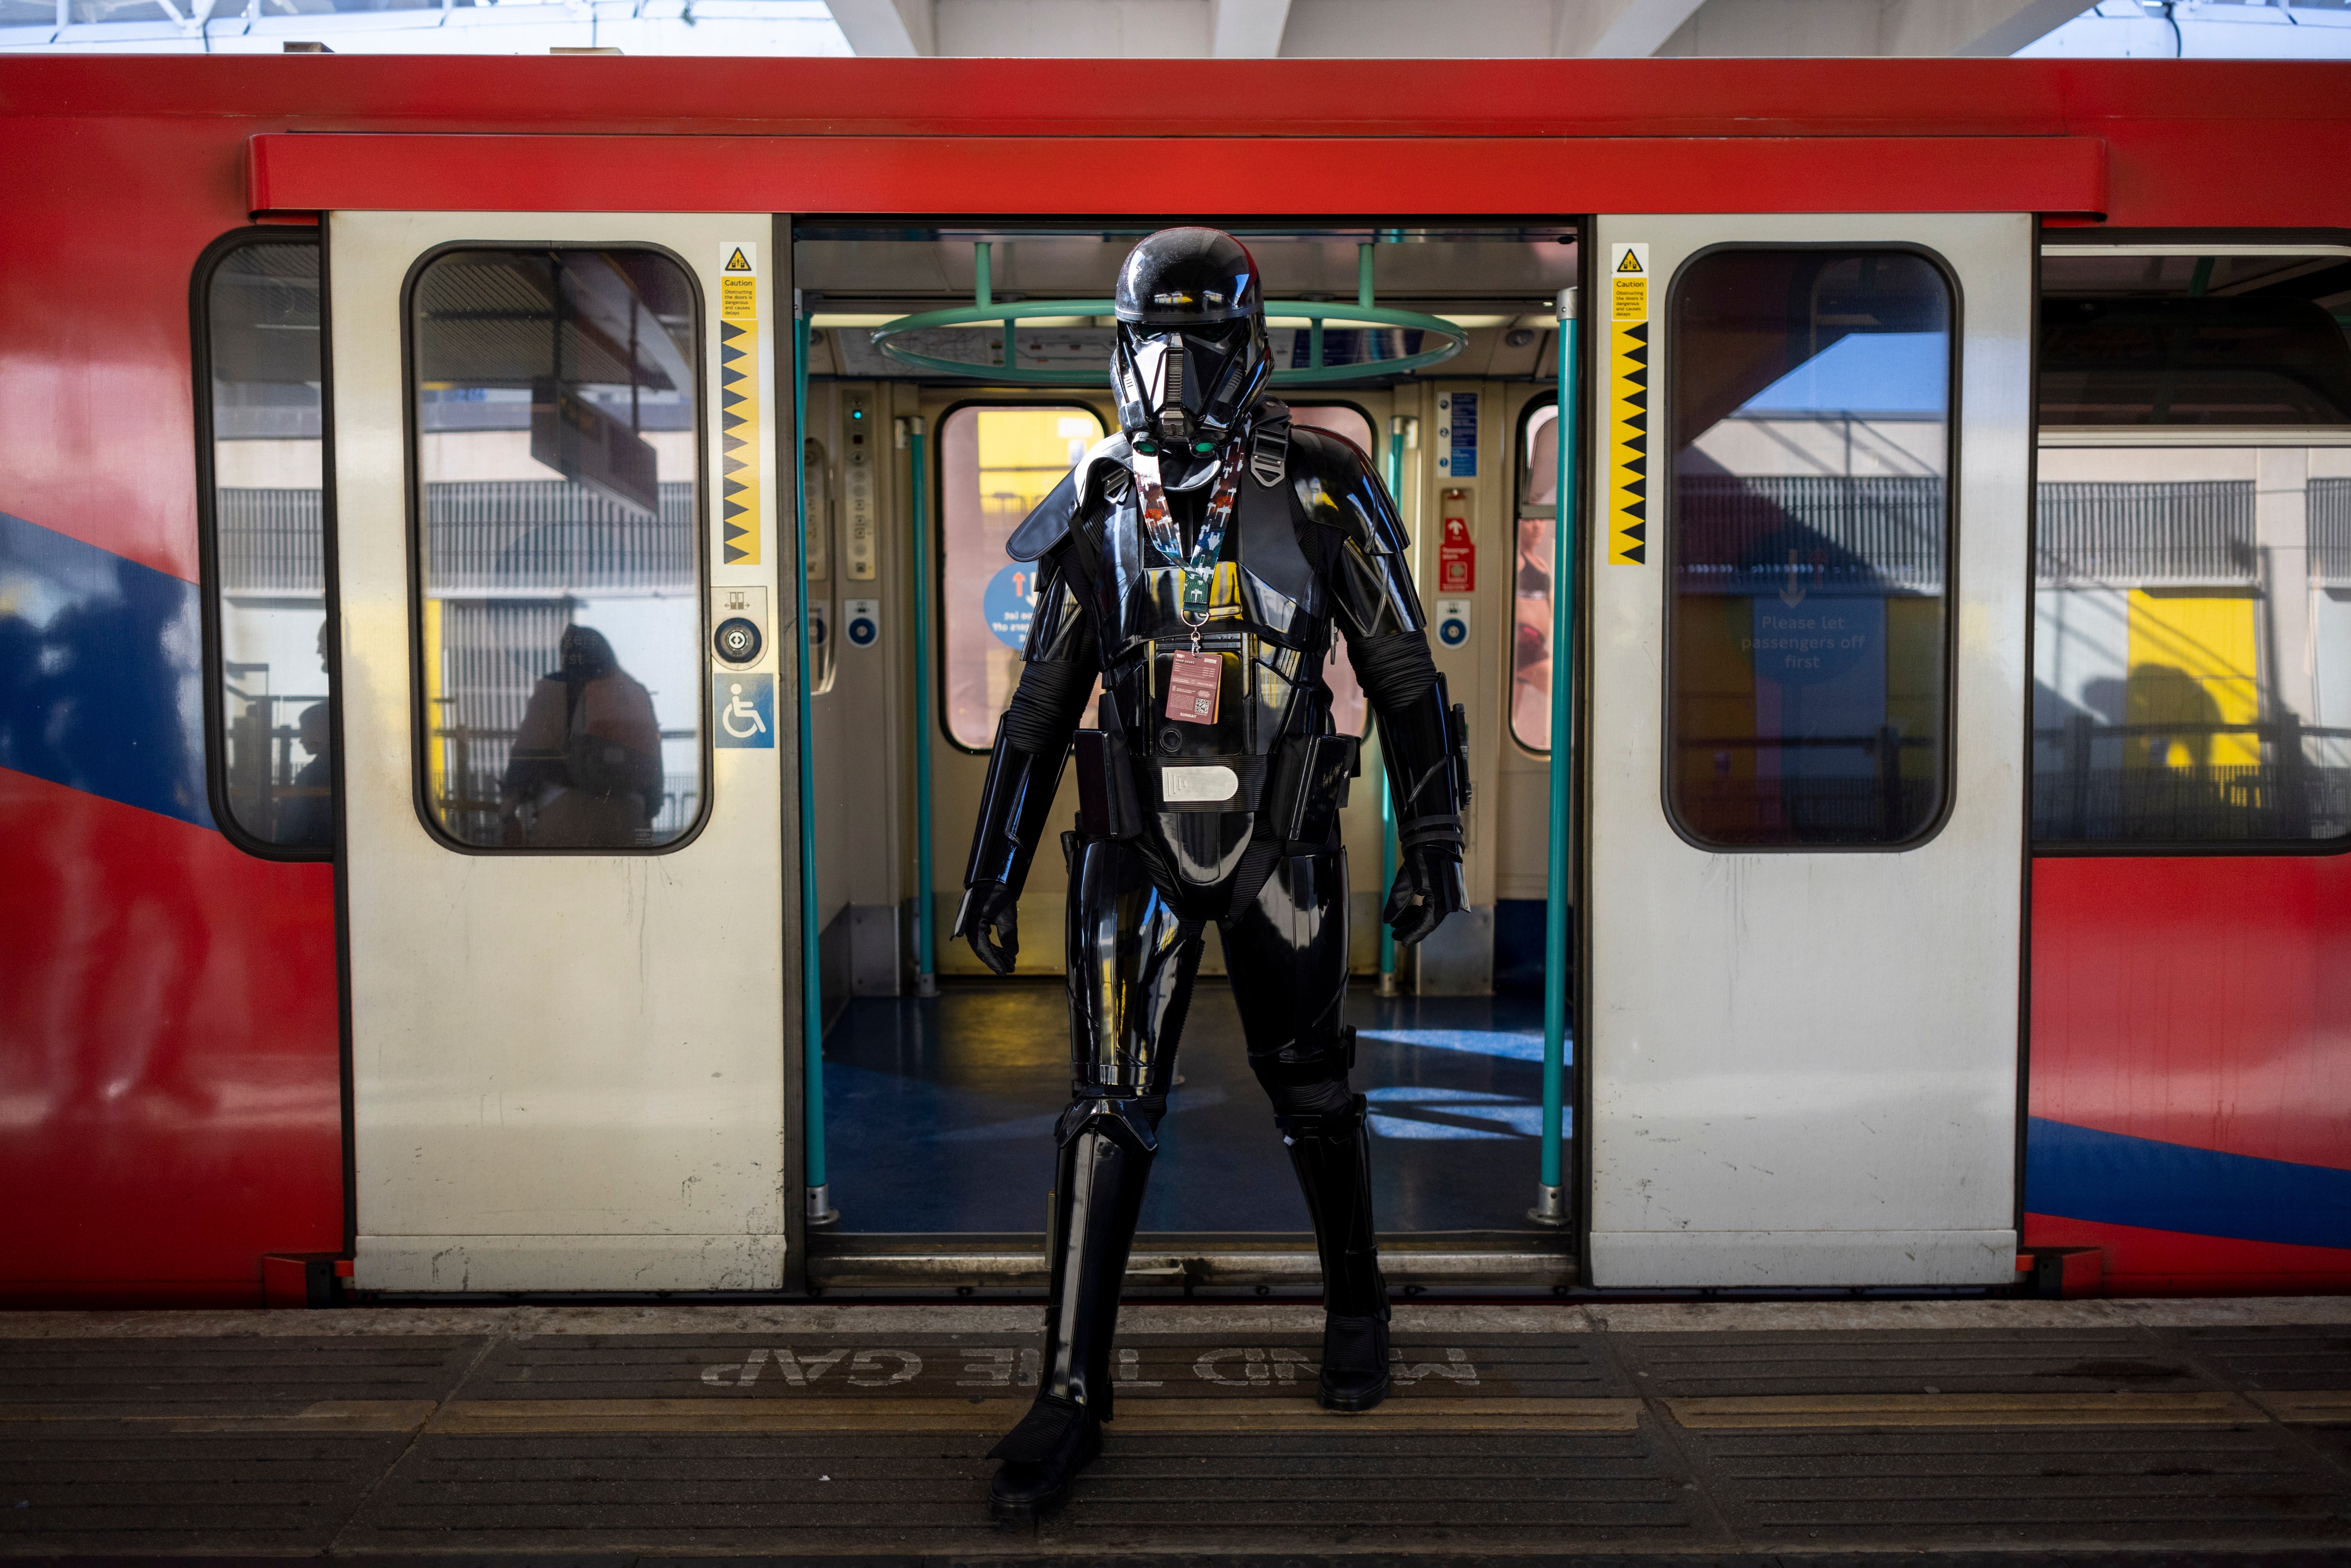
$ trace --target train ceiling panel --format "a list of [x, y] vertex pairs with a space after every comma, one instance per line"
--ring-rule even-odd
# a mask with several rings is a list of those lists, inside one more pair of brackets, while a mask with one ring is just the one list
[[[973, 298], [978, 243], [988, 243], [996, 298], [1104, 297], [1113, 290], [1119, 264], [1146, 228], [1086, 232], [871, 230], [802, 227], [795, 251], [799, 286], [822, 293], [828, 309], [898, 307], [903, 312]], [[1372, 242], [1380, 301], [1415, 306], [1472, 301], [1541, 310], [1560, 288], [1573, 284], [1573, 233], [1568, 229], [1252, 231], [1235, 228], [1262, 267], [1267, 298], [1354, 298], [1358, 287], [1359, 246]]]
[[[1260, 264], [1268, 299], [1348, 303], [1360, 299], [1367, 277], [1378, 305], [1442, 316], [1467, 333], [1466, 348], [1434, 374], [1516, 377], [1539, 376], [1550, 362], [1541, 352], [1556, 292], [1575, 281], [1574, 232], [1563, 226], [1276, 228], [1234, 226]], [[814, 374], [898, 379], [926, 374], [883, 354], [872, 332], [904, 316], [975, 302], [985, 266], [988, 297], [995, 302], [1102, 298], [1113, 294], [1119, 264], [1149, 225], [1113, 229], [938, 228], [822, 225], [799, 227], [795, 246], [796, 282], [815, 298], [810, 371]], [[1106, 316], [1049, 316], [1021, 320], [1014, 333], [1014, 352], [1023, 371], [1107, 370], [1113, 319]], [[1320, 364], [1365, 366], [1357, 385], [1394, 381], [1398, 372], [1379, 366], [1419, 350], [1421, 333], [1342, 324], [1335, 320], [1322, 335]], [[897, 345], [940, 360], [973, 361], [976, 380], [1003, 359], [1003, 334], [999, 328], [948, 326], [898, 333]], [[1307, 367], [1314, 350], [1309, 322], [1275, 312], [1270, 320], [1278, 365]]]

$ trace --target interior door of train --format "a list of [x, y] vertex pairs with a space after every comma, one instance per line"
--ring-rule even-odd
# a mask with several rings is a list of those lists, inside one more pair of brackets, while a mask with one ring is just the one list
[[789, 356], [787, 252], [771, 216], [339, 213], [330, 215], [336, 497], [334, 536], [340, 594], [358, 1286], [390, 1291], [777, 1289], [784, 1278], [789, 959], [792, 670], [788, 493], [775, 465], [778, 372]]
[[1597, 224], [1591, 321], [1587, 967], [1588, 1280], [1600, 1287], [1939, 1286], [2008, 1283], [2014, 1269], [2029, 595], [2031, 218], [2019, 214], [1604, 216]]

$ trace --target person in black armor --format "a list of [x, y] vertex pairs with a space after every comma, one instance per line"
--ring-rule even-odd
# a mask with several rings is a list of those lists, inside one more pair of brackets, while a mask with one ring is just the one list
[[[1073, 1099], [1060, 1120], [1046, 1361], [1036, 1404], [998, 1447], [990, 1509], [1008, 1521], [1040, 1519], [1063, 1504], [1113, 1414], [1111, 1354], [1118, 1300], [1207, 923], [1218, 924], [1253, 1071], [1270, 1097], [1317, 1234], [1327, 1312], [1317, 1398], [1326, 1409], [1364, 1412], [1388, 1393], [1388, 1301], [1375, 1251], [1364, 1102], [1348, 1084], [1354, 1034], [1342, 1022], [1348, 972], [1347, 867], [1337, 828], [1359, 742], [1335, 733], [1322, 667], [1338, 632], [1377, 717], [1397, 819], [1401, 864], [1383, 913], [1399, 942], [1417, 943], [1464, 904], [1461, 812], [1468, 792], [1462, 717], [1431, 659], [1396, 508], [1361, 450], [1335, 434], [1299, 425], [1265, 392], [1272, 371], [1257, 267], [1243, 245], [1217, 230], [1185, 226], [1151, 235], [1128, 256], [1118, 278], [1113, 377], [1122, 430], [1094, 446], [1012, 535], [1008, 554], [1040, 563], [1024, 671], [997, 732], [956, 928], [993, 972], [1009, 973], [1018, 950], [1015, 908], [1074, 738], [1081, 807], [1076, 831], [1064, 833]], [[1076, 730], [1099, 678], [1099, 729]]]

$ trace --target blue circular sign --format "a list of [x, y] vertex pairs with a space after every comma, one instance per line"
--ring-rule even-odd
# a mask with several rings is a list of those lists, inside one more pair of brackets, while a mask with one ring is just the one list
[[1037, 567], [1029, 562], [1014, 562], [1000, 570], [987, 584], [983, 596], [983, 615], [992, 633], [1004, 644], [1017, 651], [1025, 649], [1035, 610]]
[[847, 637], [853, 645], [862, 648], [872, 646], [878, 635], [878, 625], [872, 618], [861, 614], [851, 619], [846, 628]]
[[1465, 642], [1468, 633], [1468, 622], [1458, 617], [1449, 617], [1441, 622], [1438, 628], [1439, 640], [1447, 647], [1458, 647]]

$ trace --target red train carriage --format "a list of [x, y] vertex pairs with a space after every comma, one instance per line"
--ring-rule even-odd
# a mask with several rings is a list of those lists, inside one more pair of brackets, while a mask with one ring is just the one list
[[[2119, 1293], [2339, 1290], [2351, 1274], [2351, 78], [2342, 67], [2023, 62], [1275, 63], [1155, 67], [1172, 116], [1118, 100], [1082, 62], [301, 58], [0, 63], [12, 179], [0, 280], [0, 1106], [9, 1301], [293, 1305], [334, 1295], [1021, 1288], [1043, 1182], [1007, 1149], [1060, 1098], [1050, 990], [968, 976], [939, 932], [1027, 590], [997, 547], [1104, 418], [1100, 298], [1124, 245], [1164, 220], [1219, 222], [1264, 260], [1287, 400], [1381, 455], [1476, 743], [1468, 917], [1400, 961], [1355, 923], [1375, 1128], [1391, 1142], [1399, 1279], [1466, 1290], [2011, 1290], [2036, 1257], [2046, 1282]], [[1279, 1287], [1302, 1226], [1224, 1148], [1213, 1042], [1203, 1046], [1137, 1288]], [[1541, 1035], [1514, 984], [1573, 975], [1571, 1121], [1541, 1092]], [[1573, 671], [1570, 876], [1549, 874], [1552, 682]], [[1050, 935], [1061, 886], [1040, 864], [1028, 930]], [[1349, 808], [1359, 862], [1383, 834], [1370, 789]], [[1545, 904], [1573, 907], [1573, 949], [1543, 950]], [[1585, 301], [1576, 354], [1558, 352], [1563, 288]], [[1560, 506], [1561, 363], [1574, 464]]]

